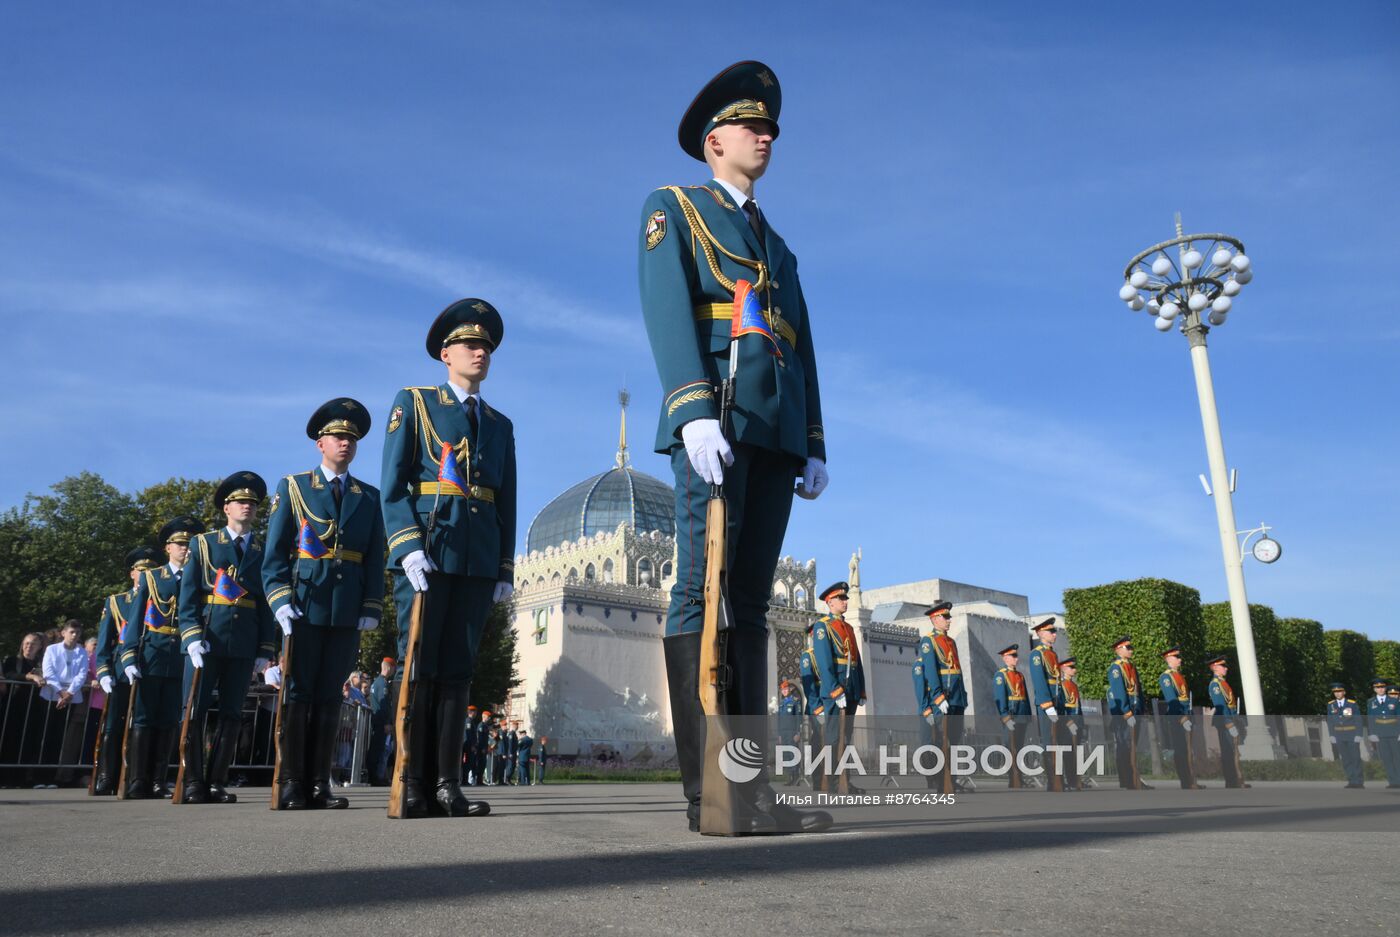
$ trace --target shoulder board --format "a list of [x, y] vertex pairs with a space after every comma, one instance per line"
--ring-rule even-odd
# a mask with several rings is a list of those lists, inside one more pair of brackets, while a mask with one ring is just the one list
[[1348, 703], [1356, 703], [1356, 699], [1347, 698], [1346, 701]]
[[427, 385], [423, 386], [405, 386], [402, 390], [411, 392], [414, 391], [431, 391], [439, 389], [437, 385]]
[[308, 477], [313, 474], [312, 469], [307, 471], [299, 472], [287, 475], [286, 477], [289, 481], [295, 478]]

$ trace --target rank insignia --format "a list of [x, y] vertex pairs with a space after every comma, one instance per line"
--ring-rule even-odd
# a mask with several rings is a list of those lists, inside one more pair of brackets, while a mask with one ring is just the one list
[[393, 433], [398, 429], [402, 422], [403, 410], [402, 406], [395, 406], [392, 411], [387, 429], [387, 433]]
[[914, 673], [917, 675], [922, 674], [923, 670], [922, 665], [915, 665], [914, 669]]
[[271, 502], [268, 515], [275, 514], [278, 509], [280, 502], [280, 493], [275, 493]]
[[667, 230], [667, 218], [664, 210], [657, 210], [649, 217], [645, 230], [646, 250], [651, 251], [664, 240]]

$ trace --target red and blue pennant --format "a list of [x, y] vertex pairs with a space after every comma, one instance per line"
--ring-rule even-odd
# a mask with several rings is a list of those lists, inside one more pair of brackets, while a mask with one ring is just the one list
[[[146, 628], [159, 630], [170, 627], [169, 619], [159, 611], [154, 601], [148, 599], [144, 616], [144, 624]], [[126, 640], [124, 634], [122, 640]]]
[[453, 446], [449, 443], [443, 443], [438, 473], [439, 491], [443, 494], [465, 496], [468, 485], [462, 477], [456, 458]]
[[731, 326], [731, 338], [736, 339], [745, 334], [759, 334], [767, 340], [770, 353], [776, 357], [782, 358], [782, 354], [771, 326], [764, 314], [757, 295], [748, 281], [738, 280], [735, 287], [734, 308]]
[[299, 531], [297, 544], [298, 558], [303, 559], [319, 560], [323, 558], [330, 552], [321, 539], [314, 531], [309, 520], [303, 520]]
[[217, 570], [217, 575], [213, 590], [213, 596], [232, 604], [247, 595], [247, 590], [240, 586], [227, 572], [223, 567]]

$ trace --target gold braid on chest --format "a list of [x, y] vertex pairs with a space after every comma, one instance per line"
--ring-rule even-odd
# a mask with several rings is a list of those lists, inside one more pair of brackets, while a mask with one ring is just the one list
[[754, 271], [757, 275], [757, 281], [753, 287], [755, 291], [764, 292], [769, 288], [768, 272], [765, 263], [733, 254], [725, 248], [713, 234], [693, 204], [679, 187], [667, 185], [666, 190], [671, 192], [676, 198], [681, 211], [704, 254], [708, 266], [716, 281], [732, 294], [736, 288], [735, 282], [723, 274], [716, 255], [716, 249], [730, 260]]

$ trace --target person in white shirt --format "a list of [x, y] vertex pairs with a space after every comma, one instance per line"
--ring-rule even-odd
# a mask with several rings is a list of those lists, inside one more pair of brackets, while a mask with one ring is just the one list
[[[51, 704], [47, 711], [40, 757], [41, 764], [55, 763], [61, 760], [67, 722], [83, 701], [83, 692], [88, 680], [88, 653], [80, 643], [81, 623], [70, 619], [61, 628], [62, 641], [46, 647], [42, 664], [44, 682], [39, 695]], [[56, 783], [40, 786], [57, 787]]]

